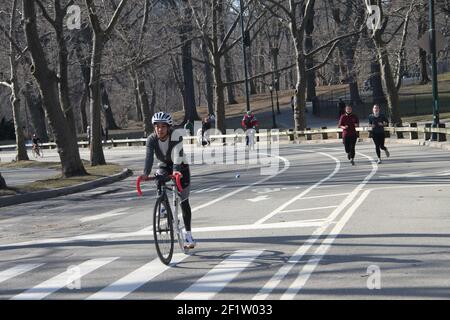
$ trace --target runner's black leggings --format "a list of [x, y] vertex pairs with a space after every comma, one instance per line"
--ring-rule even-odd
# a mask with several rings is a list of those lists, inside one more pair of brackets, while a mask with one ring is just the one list
[[345, 147], [345, 152], [349, 155], [350, 159], [354, 159], [355, 155], [355, 147], [357, 139], [357, 137], [355, 136], [345, 136], [343, 140]]
[[382, 133], [374, 133], [372, 134], [372, 138], [374, 142], [376, 149], [376, 153], [379, 159], [381, 156], [381, 154], [380, 149], [385, 150], [386, 150], [385, 143], [385, 136], [384, 132]]

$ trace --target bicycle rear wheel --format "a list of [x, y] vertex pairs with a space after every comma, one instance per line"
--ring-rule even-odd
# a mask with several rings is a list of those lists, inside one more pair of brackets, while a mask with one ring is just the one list
[[[157, 199], [154, 209], [153, 220], [153, 231], [156, 249], [159, 258], [164, 264], [168, 265], [172, 259], [174, 247], [174, 233], [171, 215], [172, 213], [170, 207], [168, 203], [167, 198], [161, 197]], [[161, 213], [162, 209], [166, 210], [164, 217]]]

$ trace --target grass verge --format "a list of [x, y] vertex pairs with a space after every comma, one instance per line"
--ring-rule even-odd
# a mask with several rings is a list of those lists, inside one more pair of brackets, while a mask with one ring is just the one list
[[[35, 181], [25, 185], [21, 185], [4, 190], [0, 190], [0, 196], [14, 195], [19, 193], [23, 193], [44, 190], [48, 190], [71, 186], [96, 180], [105, 177], [120, 173], [123, 169], [120, 165], [111, 163], [106, 165], [98, 166], [91, 166], [88, 161], [83, 161], [84, 166], [89, 175], [66, 178], [64, 178], [60, 175], [57, 175], [49, 179]], [[43, 168], [59, 170], [61, 169], [60, 163], [52, 162], [26, 161], [18, 161], [20, 162], [2, 163], [0, 164], [0, 168], [12, 168], [16, 169], [25, 168]]]

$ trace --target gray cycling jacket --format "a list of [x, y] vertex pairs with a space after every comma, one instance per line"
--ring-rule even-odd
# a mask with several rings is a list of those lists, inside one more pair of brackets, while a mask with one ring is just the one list
[[[158, 167], [166, 168], [170, 171], [174, 170], [182, 172], [187, 170], [188, 165], [184, 158], [183, 145], [183, 141], [182, 137], [179, 137], [178, 141], [172, 141], [172, 135], [173, 134], [169, 133], [169, 146], [167, 154], [163, 154], [160, 148], [158, 143], [158, 139], [156, 133], [152, 133], [148, 138], [146, 144], [146, 157], [144, 171], [144, 175], [149, 175], [151, 171], [154, 161], [154, 154], [160, 162]], [[173, 156], [176, 159], [172, 159]]]

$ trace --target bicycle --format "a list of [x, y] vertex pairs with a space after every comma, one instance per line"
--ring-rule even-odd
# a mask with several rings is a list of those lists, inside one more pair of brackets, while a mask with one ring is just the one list
[[43, 152], [41, 148], [36, 144], [37, 145], [33, 145], [31, 151], [32, 149], [32, 153], [35, 158], [40, 157], [42, 158], [43, 156]]
[[[182, 252], [186, 254], [189, 250], [184, 247], [184, 237], [185, 229], [181, 215], [181, 195], [182, 190], [180, 173], [172, 175], [166, 176], [157, 175], [144, 179], [140, 176], [137, 178], [136, 185], [138, 195], [142, 197], [142, 193], [140, 185], [142, 181], [151, 181], [153, 180], [157, 182], [157, 189], [158, 197], [154, 206], [153, 219], [153, 232], [157, 254], [162, 263], [168, 265], [171, 261], [173, 255], [175, 239], [174, 238], [174, 231], [176, 232], [179, 245]], [[167, 192], [168, 191], [172, 193], [172, 206], [171, 206]], [[167, 186], [166, 183], [172, 181], [172, 186]]]

